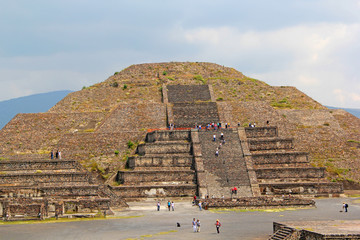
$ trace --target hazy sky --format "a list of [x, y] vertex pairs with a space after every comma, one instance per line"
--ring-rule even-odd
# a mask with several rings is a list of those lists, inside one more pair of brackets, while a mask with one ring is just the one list
[[233, 67], [248, 76], [256, 78], [275, 86], [283, 85], [296, 87], [321, 103], [327, 105], [341, 107], [360, 108], [360, 0], [274, 0], [252, 1], [226, 0], [219, 1], [173, 0], [106, 0], [100, 1], [96, 0], [0, 0], [0, 101], [36, 93], [67, 89], [76, 90], [103, 81], [115, 72], [134, 64], [150, 62], [179, 61], [203, 61]]

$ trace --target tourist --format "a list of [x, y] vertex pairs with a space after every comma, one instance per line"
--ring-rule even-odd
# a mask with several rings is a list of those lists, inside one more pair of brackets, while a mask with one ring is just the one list
[[215, 224], [218, 235], [220, 232], [219, 230], [221, 226], [221, 224], [219, 220], [220, 219], [217, 219]]
[[58, 154], [59, 159], [61, 159], [61, 151], [59, 151]]
[[196, 224], [197, 228], [197, 232], [200, 232], [200, 221], [198, 218]]
[[50, 154], [51, 159], [55, 158], [54, 157], [53, 149]]
[[196, 203], [196, 198], [197, 200], [196, 194], [193, 198], [193, 202], [192, 202], [194, 206]]
[[199, 210], [202, 211], [202, 203], [203, 202], [199, 201], [198, 206], [199, 206]]
[[218, 148], [215, 153], [215, 156], [218, 157], [219, 155], [219, 153]]
[[240, 127], [240, 122], [238, 122], [237, 126]]
[[59, 151], [57, 150], [55, 154], [55, 158], [58, 159], [59, 157]]
[[160, 211], [160, 205], [161, 205], [159, 201], [157, 203], [157, 211]]
[[234, 194], [237, 195], [237, 189], [238, 188], [234, 187]]
[[269, 120], [267, 120], [266, 123], [267, 126], [269, 126]]
[[219, 149], [221, 149], [222, 145], [221, 141], [218, 148]]
[[223, 140], [224, 138], [224, 136], [223, 132], [221, 132], [220, 139]]
[[348, 212], [348, 204], [344, 202], [343, 203], [343, 210], [344, 212]]
[[197, 223], [194, 217], [192, 223], [193, 228], [193, 232], [197, 232]]
[[228, 124], [226, 122], [225, 124], [225, 128], [227, 129], [228, 128]]
[[171, 202], [169, 200], [167, 204], [168, 206], [168, 210], [170, 211], [171, 206]]
[[213, 140], [215, 143], [216, 139], [216, 134], [214, 134], [213, 136]]
[[171, 205], [172, 211], [174, 211], [174, 202], [172, 200]]

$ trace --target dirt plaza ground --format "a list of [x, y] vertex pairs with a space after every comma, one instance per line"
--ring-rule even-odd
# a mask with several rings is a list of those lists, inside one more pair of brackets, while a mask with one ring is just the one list
[[[152, 200], [130, 203], [130, 209], [116, 213], [116, 218], [110, 218], [103, 220], [99, 220], [68, 222], [59, 222], [32, 224], [6, 224], [0, 225], [0, 239], [11, 239], [15, 240], [26, 239], [32, 240], [51, 239], [131, 239], [222, 239], [267, 239], [272, 232], [273, 222], [298, 221], [343, 220], [360, 220], [360, 198], [331, 198], [329, 199], [316, 199], [317, 208], [292, 210], [294, 209], [278, 211], [274, 210], [264, 211], [216, 210], [200, 211], [196, 206], [192, 206], [189, 199], [175, 201], [175, 211], [168, 211], [166, 207], [167, 198], [162, 202], [161, 210], [156, 212], [156, 201]], [[201, 233], [193, 233], [191, 223], [193, 217], [201, 221]], [[340, 212], [343, 201], [350, 204], [348, 213]], [[215, 224], [216, 219], [220, 220], [222, 224], [220, 235], [216, 233]], [[181, 227], [177, 227], [177, 223], [180, 223]]]

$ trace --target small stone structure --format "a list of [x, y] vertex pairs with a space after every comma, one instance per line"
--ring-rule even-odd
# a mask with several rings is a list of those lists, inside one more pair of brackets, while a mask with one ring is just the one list
[[288, 222], [284, 222], [280, 223], [276, 222], [273, 223], [273, 234], [269, 239], [280, 239], [303, 240], [329, 240], [352, 239], [360, 239], [360, 221], [356, 220], [349, 221], [343, 220], [335, 220], [331, 221], [308, 221]]

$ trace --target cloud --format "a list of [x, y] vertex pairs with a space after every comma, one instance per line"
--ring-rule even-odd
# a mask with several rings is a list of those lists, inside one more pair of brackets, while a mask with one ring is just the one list
[[[360, 50], [360, 24], [320, 23], [321, 24], [300, 25], [266, 31], [242, 31], [234, 27], [200, 28], [193, 28], [187, 29], [178, 26], [172, 34], [172, 38], [198, 47], [198, 55], [205, 59], [209, 59], [216, 62], [234, 67], [248, 75], [258, 78], [272, 85], [290, 85], [295, 86], [323, 104], [335, 106], [360, 107], [359, 101], [351, 101], [349, 97], [341, 97], [340, 89], [347, 93], [354, 92], [355, 96], [360, 95], [360, 88], [354, 88], [358, 81], [357, 74], [358, 70], [354, 63], [359, 62]], [[337, 94], [337, 98], [341, 100], [342, 106], [332, 96], [334, 90]]]

